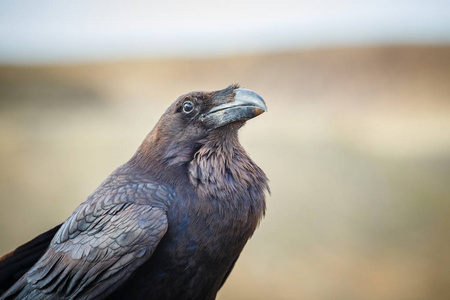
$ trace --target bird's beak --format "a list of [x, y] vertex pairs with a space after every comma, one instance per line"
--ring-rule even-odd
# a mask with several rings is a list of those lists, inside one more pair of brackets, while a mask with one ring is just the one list
[[265, 102], [257, 93], [247, 89], [238, 88], [234, 90], [234, 97], [232, 102], [229, 102], [215, 106], [206, 113], [200, 117], [200, 121], [204, 123], [208, 127], [213, 129], [224, 126], [231, 123], [241, 121], [245, 121], [255, 117], [268, 110], [267, 109]]

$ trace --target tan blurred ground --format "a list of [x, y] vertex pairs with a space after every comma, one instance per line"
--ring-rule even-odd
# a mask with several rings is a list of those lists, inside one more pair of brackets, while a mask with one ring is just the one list
[[78, 204], [116, 167], [128, 159], [168, 105], [179, 95], [192, 90], [215, 90], [236, 82], [261, 94], [268, 104], [269, 112], [253, 120], [242, 130], [241, 141], [253, 158], [267, 173], [271, 181], [272, 194], [268, 199], [267, 216], [246, 248], [228, 282], [219, 294], [219, 299], [450, 299], [450, 47], [392, 47], [375, 48], [315, 50], [288, 53], [215, 59], [116, 62], [76, 66], [30, 67], [0, 67], [0, 252], [6, 252], [65, 219]]

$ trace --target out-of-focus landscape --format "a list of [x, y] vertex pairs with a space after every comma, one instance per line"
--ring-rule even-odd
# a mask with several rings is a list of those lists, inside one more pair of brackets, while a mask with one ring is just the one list
[[193, 90], [217, 90], [235, 82], [258, 93], [267, 101], [268, 112], [249, 122], [241, 131], [241, 142], [253, 158], [269, 176], [272, 194], [268, 196], [267, 215], [245, 249], [232, 274], [218, 295], [218, 299], [396, 299], [450, 299], [450, 46], [407, 46], [401, 47], [366, 47], [315, 49], [213, 58], [149, 60], [128, 60], [87, 64], [40, 66], [0, 66], [0, 252], [5, 253], [64, 220], [115, 168], [129, 159], [169, 104], [180, 95]]

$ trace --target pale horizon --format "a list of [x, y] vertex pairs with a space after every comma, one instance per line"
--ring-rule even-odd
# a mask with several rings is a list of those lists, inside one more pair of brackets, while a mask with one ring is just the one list
[[333, 1], [329, 0], [313, 1], [283, 1], [264, 3], [258, 1], [236, 2], [213, 1], [203, 2], [167, 1], [163, 3], [143, 1], [96, 1], [94, 5], [91, 1], [52, 1], [46, 0], [33, 2], [21, 1], [0, 1], [0, 64], [36, 64], [95, 61], [136, 58], [187, 57], [209, 57], [311, 48], [323, 48], [349, 46], [412, 45], [422, 44], [437, 45], [450, 45], [450, 1], [425, 1], [412, 3], [404, 0], [388, 1]]

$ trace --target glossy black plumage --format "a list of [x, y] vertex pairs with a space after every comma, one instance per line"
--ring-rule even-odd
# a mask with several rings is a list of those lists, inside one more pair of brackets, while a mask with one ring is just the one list
[[[10, 288], [0, 298], [1, 299], [214, 299], [230, 272], [242, 249], [255, 230], [265, 210], [264, 192], [268, 189], [266, 176], [248, 156], [238, 141], [237, 131], [245, 122], [266, 110], [264, 101], [254, 92], [231, 86], [217, 92], [193, 92], [179, 97], [166, 111], [131, 160], [116, 170], [88, 197], [60, 227], [43, 234], [0, 260], [0, 288]], [[34, 259], [19, 265], [19, 253], [30, 253]], [[11, 288], [9, 284], [23, 274]]]

